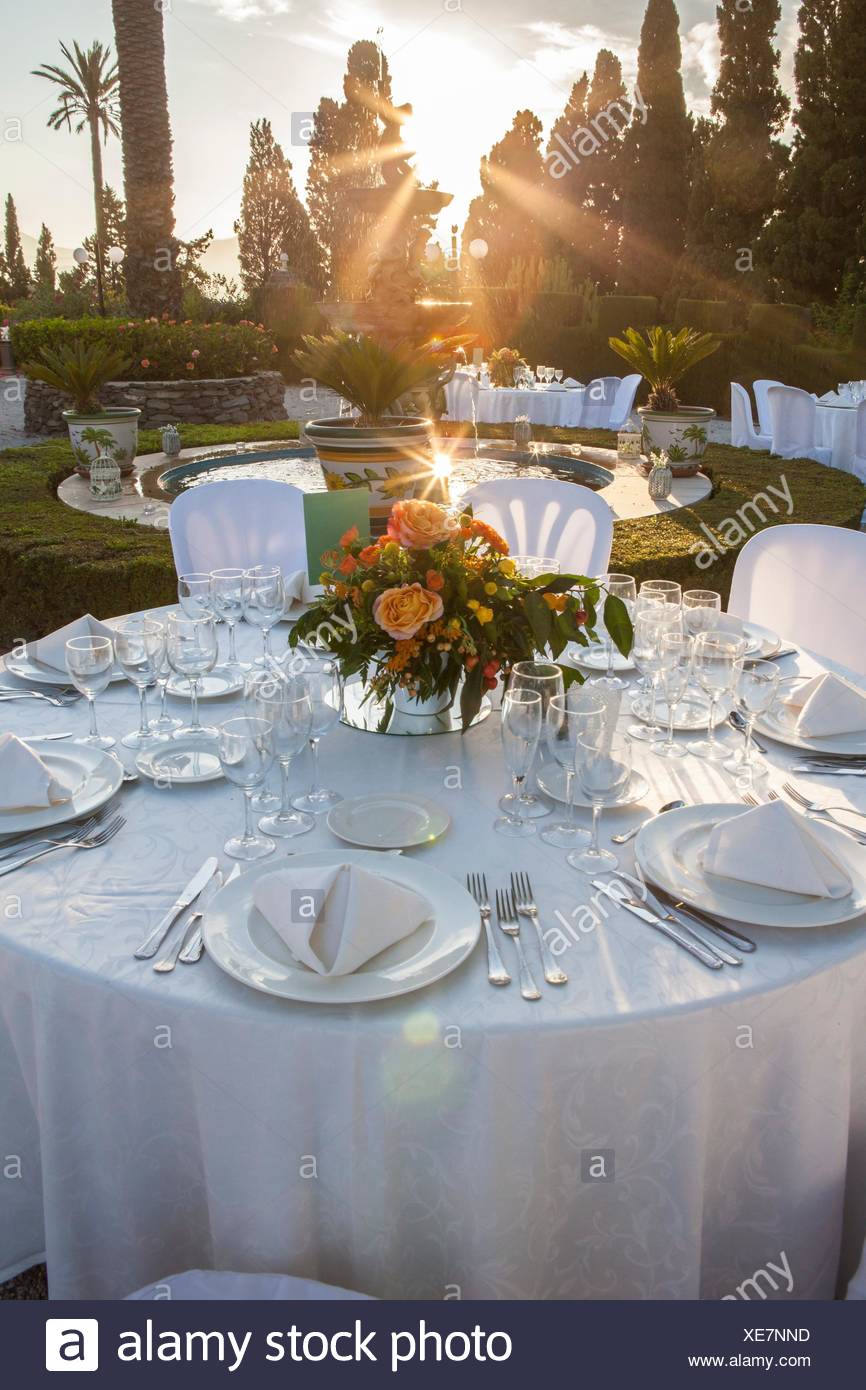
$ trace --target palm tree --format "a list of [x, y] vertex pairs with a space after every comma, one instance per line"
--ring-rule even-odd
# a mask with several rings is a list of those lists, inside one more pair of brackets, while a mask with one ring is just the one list
[[167, 100], [163, 30], [163, 6], [143, 0], [112, 0], [119, 73], [127, 231], [125, 273], [130, 309], [139, 315], [180, 315], [181, 287], [177, 260], [178, 244], [174, 234], [172, 143]]
[[47, 123], [50, 128], [59, 130], [65, 127], [79, 133], [87, 126], [90, 134], [94, 192], [96, 248], [95, 265], [97, 291], [100, 313], [105, 314], [102, 259], [105, 251], [103, 207], [103, 180], [101, 140], [107, 143], [109, 135], [119, 136], [118, 69], [112, 58], [110, 48], [95, 40], [86, 51], [75, 41], [71, 50], [61, 42], [61, 52], [68, 68], [47, 63], [33, 72], [60, 87], [60, 104], [50, 115]]

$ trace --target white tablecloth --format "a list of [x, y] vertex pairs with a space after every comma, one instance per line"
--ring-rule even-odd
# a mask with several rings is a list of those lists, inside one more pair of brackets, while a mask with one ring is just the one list
[[[347, 794], [390, 788], [417, 789], [446, 806], [455, 822], [446, 838], [414, 854], [456, 876], [482, 868], [493, 888], [516, 866], [530, 870], [547, 925], [559, 911], [576, 938], [561, 958], [571, 981], [534, 1004], [488, 985], [483, 943], [457, 972], [430, 989], [384, 1005], [338, 1008], [293, 1005], [250, 991], [207, 960], [161, 978], [131, 954], [195, 870], [241, 822], [241, 793], [221, 782], [186, 790], [158, 790], [145, 780], [121, 791], [127, 826], [104, 852], [60, 853], [0, 882], [0, 1204], [0, 1273], [22, 1268], [47, 1249], [53, 1298], [115, 1298], [186, 1267], [289, 1273], [377, 1295], [407, 1298], [722, 1298], [783, 1253], [794, 1275], [793, 1298], [832, 1297], [839, 1271], [846, 1279], [856, 1266], [866, 1227], [866, 942], [862, 923], [823, 931], [755, 930], [760, 950], [740, 969], [712, 973], [620, 910], [591, 930], [588, 883], [550, 846], [501, 838], [491, 828], [504, 777], [496, 716], [464, 736], [396, 739], [339, 728], [322, 743], [322, 776]], [[693, 758], [671, 765], [638, 748], [652, 809], [675, 795], [731, 799], [724, 777]], [[85, 727], [86, 711], [19, 702], [0, 709], [2, 725], [23, 734]], [[99, 700], [101, 725], [120, 734], [136, 723], [135, 693], [120, 684]], [[291, 850], [338, 846], [322, 822]], [[590, 1156], [600, 1150], [614, 1181], [588, 1181]], [[608, 815], [609, 831], [636, 823], [643, 807]], [[204, 706], [211, 717], [229, 716], [234, 700]]]
[[[816, 417], [816, 445], [831, 449], [831, 465], [843, 471], [861, 474], [855, 465], [857, 418], [857, 408], [854, 404], [818, 402]], [[866, 483], [866, 475], [861, 479]]]
[[531, 423], [549, 426], [576, 428], [580, 425], [585, 388], [555, 389], [524, 389], [476, 386], [470, 375], [458, 371], [446, 387], [447, 412], [451, 420], [473, 420], [473, 392], [477, 393], [477, 423], [511, 423], [520, 415], [528, 415]]

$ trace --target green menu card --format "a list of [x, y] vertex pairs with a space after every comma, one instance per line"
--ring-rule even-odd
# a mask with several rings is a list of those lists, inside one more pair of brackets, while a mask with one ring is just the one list
[[370, 536], [369, 504], [371, 495], [367, 488], [354, 488], [342, 490], [304, 494], [304, 516], [306, 540], [308, 577], [311, 583], [318, 583], [323, 567], [322, 556], [324, 552], [338, 548], [341, 536], [353, 526], [357, 526], [360, 538], [367, 542]]

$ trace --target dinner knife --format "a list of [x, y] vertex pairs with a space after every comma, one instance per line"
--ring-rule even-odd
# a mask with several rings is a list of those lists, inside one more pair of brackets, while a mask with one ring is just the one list
[[722, 922], [705, 911], [686, 903], [654, 884], [652, 888], [653, 895], [672, 910], [691, 917], [707, 929], [715, 933], [723, 940], [745, 953], [754, 952], [757, 948], [756, 943], [733, 928]]
[[[191, 916], [189, 925], [198, 924], [194, 933], [182, 950], [179, 956], [180, 962], [184, 964], [197, 962], [201, 957], [204, 951], [203, 932], [201, 923], [204, 913], [202, 905], [198, 911]], [[220, 889], [235, 880], [241, 873], [240, 863], [235, 865], [227, 878], [216, 885], [213, 892], [208, 895], [207, 906]], [[220, 880], [221, 876], [217, 874], [216, 879]]]
[[134, 955], [136, 959], [148, 959], [155, 955], [179, 914], [194, 901], [218, 868], [218, 858], [210, 857], [205, 862], [153, 931]]
[[823, 763], [805, 762], [793, 764], [790, 770], [799, 774], [812, 775], [841, 776], [861, 777], [866, 776], [866, 763], [857, 761], [849, 763]]
[[593, 879], [593, 886], [608, 897], [617, 905], [623, 907], [644, 922], [671, 939], [711, 969], [716, 970], [723, 968], [723, 960], [711, 948], [699, 945], [694, 939], [678, 926], [667, 920], [660, 917], [635, 899], [623, 897], [612, 892], [611, 885]]

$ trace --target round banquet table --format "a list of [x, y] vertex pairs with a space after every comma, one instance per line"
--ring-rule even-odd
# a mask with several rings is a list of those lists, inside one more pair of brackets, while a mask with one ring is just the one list
[[838, 399], [830, 402], [817, 402], [816, 421], [816, 445], [831, 449], [831, 466], [843, 471], [856, 473], [866, 482], [866, 476], [855, 462], [857, 427], [857, 404]]
[[[4, 1177], [0, 1190], [0, 1275], [5, 1277], [47, 1253], [52, 1298], [118, 1298], [175, 1270], [209, 1268], [303, 1276], [373, 1295], [402, 1298], [669, 1299], [722, 1298], [784, 1252], [793, 1275], [792, 1298], [830, 1298], [855, 1269], [866, 1228], [866, 939], [863, 922], [822, 930], [753, 929], [759, 949], [741, 968], [712, 972], [619, 908], [592, 923], [589, 882], [537, 838], [520, 843], [495, 835], [491, 823], [505, 782], [496, 716], [460, 736], [399, 739], [338, 727], [321, 743], [322, 778], [348, 795], [383, 789], [416, 790], [447, 807], [454, 824], [440, 841], [410, 853], [462, 880], [467, 870], [483, 870], [492, 891], [515, 867], [529, 870], [546, 925], [573, 924], [561, 956], [570, 982], [532, 1003], [488, 984], [483, 939], [458, 971], [426, 990], [386, 1003], [346, 1007], [291, 1004], [244, 987], [207, 959], [163, 977], [132, 955], [191, 876], [241, 823], [241, 792], [221, 781], [188, 789], [157, 788], [144, 778], [120, 791], [127, 826], [103, 851], [58, 853], [0, 881], [0, 1107]], [[606, 835], [675, 797], [732, 801], [726, 775], [689, 756], [674, 766], [639, 746], [634, 758], [651, 783], [644, 805], [605, 814]], [[3, 705], [2, 726], [24, 736], [85, 727], [86, 710], [22, 701]], [[136, 692], [121, 682], [98, 701], [102, 729], [121, 734], [136, 726]], [[281, 846], [271, 861], [340, 844], [321, 820], [311, 834]], [[211, 722], [236, 710], [233, 698], [202, 705]], [[785, 661], [785, 674], [816, 669], [802, 656]], [[259, 634], [240, 629], [241, 652], [254, 653]], [[540, 980], [535, 939], [526, 932], [529, 961]], [[784, 768], [792, 752], [774, 746], [770, 761]], [[851, 780], [851, 795], [866, 807], [865, 784]], [[624, 870], [635, 868], [629, 845], [619, 851]], [[511, 942], [501, 944], [516, 980]]]
[[548, 388], [526, 389], [478, 386], [470, 375], [458, 372], [446, 386], [447, 413], [451, 420], [473, 420], [473, 394], [476, 401], [476, 423], [512, 423], [518, 415], [527, 415], [531, 423], [553, 427], [579, 427], [583, 410], [584, 387], [552, 389]]

